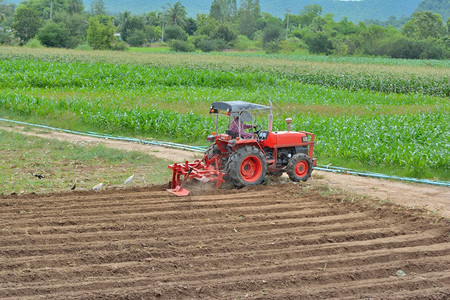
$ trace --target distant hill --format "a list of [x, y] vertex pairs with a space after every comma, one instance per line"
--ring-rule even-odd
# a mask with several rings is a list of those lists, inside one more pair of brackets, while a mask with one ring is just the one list
[[[384, 20], [393, 15], [397, 17], [408, 16], [412, 14], [417, 8], [421, 0], [279, 0], [275, 1], [271, 0], [260, 0], [261, 11], [268, 12], [277, 17], [283, 18], [289, 8], [292, 14], [296, 14], [304, 7], [308, 5], [315, 4], [322, 6], [324, 14], [331, 13], [335, 15], [335, 20], [340, 20], [345, 17], [355, 22], [362, 21], [366, 19], [375, 19]], [[122, 12], [127, 9], [134, 13], [140, 13], [144, 11], [161, 10], [161, 7], [168, 2], [175, 3], [175, 0], [157, 0], [153, 1], [133, 0], [128, 1], [114, 0], [104, 0], [107, 9], [113, 13]], [[189, 16], [194, 17], [199, 13], [208, 13], [213, 0], [180, 0], [186, 8]], [[88, 9], [92, 0], [85, 0], [85, 5]]]
[[450, 0], [423, 0], [419, 5], [417, 11], [432, 11], [437, 13], [440, 14], [444, 21], [448, 19], [450, 16]]
[[[271, 0], [260, 0], [261, 11], [266, 12], [278, 17], [283, 18], [289, 8], [291, 14], [297, 14], [304, 7], [315, 3], [323, 7], [323, 14], [330, 13], [334, 14], [334, 20], [338, 21], [345, 17], [355, 22], [371, 19], [386, 20], [391, 16], [395, 16], [398, 18], [411, 15], [418, 7], [422, 0], [279, 0], [275, 1]], [[103, 0], [108, 12], [116, 14], [127, 10], [137, 14], [154, 10], [162, 10], [162, 6], [168, 3], [175, 3], [177, 0], [156, 0], [152, 1], [138, 0], [131, 0], [127, 1], [119, 0]], [[198, 13], [209, 13], [209, 11], [212, 0], [180, 0], [187, 9], [188, 15], [195, 18]], [[92, 0], [84, 0], [85, 7], [88, 11]], [[5, 3], [20, 3], [20, 0], [4, 0]], [[447, 0], [436, 0], [439, 1], [449, 1]]]

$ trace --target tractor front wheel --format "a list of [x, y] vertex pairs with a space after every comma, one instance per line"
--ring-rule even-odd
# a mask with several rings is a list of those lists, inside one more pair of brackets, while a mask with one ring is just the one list
[[312, 170], [312, 161], [308, 155], [302, 153], [298, 153], [293, 156], [289, 161], [286, 168], [287, 173], [290, 179], [295, 182], [306, 181], [310, 177]]
[[267, 172], [267, 164], [264, 156], [260, 149], [256, 147], [250, 146], [246, 146], [237, 149], [232, 155], [229, 160], [228, 167], [228, 175], [231, 181], [235, 186], [240, 187], [248, 186], [253, 185], [257, 185], [261, 184], [264, 180]]

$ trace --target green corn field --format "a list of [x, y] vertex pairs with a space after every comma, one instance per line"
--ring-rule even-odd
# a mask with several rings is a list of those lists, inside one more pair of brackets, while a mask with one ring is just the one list
[[[0, 116], [16, 115], [25, 120], [31, 118], [47, 123], [51, 120], [61, 127], [77, 126], [69, 120], [74, 120], [92, 130], [113, 133], [124, 133], [200, 144], [213, 129], [213, 121], [208, 114], [209, 103], [216, 101], [243, 100], [267, 105], [269, 98], [275, 105], [275, 130], [285, 130], [284, 118], [292, 116], [294, 129], [314, 132], [317, 140], [315, 154], [321, 164], [333, 164], [394, 173], [415, 177], [449, 180], [449, 84], [450, 66], [448, 62], [421, 61], [410, 62], [390, 59], [348, 58], [343, 59], [311, 56], [280, 56], [241, 54], [120, 53], [95, 51], [90, 52], [52, 49], [39, 50], [2, 47], [0, 51]], [[261, 117], [260, 122], [266, 125], [266, 120]]]

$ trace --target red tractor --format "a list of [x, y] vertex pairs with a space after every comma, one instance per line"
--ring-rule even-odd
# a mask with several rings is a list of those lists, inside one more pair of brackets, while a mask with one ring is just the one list
[[[213, 133], [206, 140], [213, 142], [205, 153], [204, 158], [191, 163], [187, 162], [168, 166], [173, 172], [170, 192], [180, 196], [188, 195], [189, 191], [183, 188], [184, 184], [188, 179], [193, 178], [203, 182], [215, 182], [217, 189], [226, 180], [238, 187], [262, 184], [267, 174], [278, 176], [285, 172], [293, 182], [306, 181], [311, 175], [312, 167], [316, 165], [316, 161], [313, 157], [314, 133], [290, 131], [291, 118], [286, 119], [287, 131], [272, 131], [273, 118], [272, 113], [272, 107], [240, 101], [230, 101], [228, 102], [213, 102], [210, 107], [210, 114], [215, 115], [216, 133], [218, 129], [218, 118], [220, 114], [229, 117], [229, 129], [232, 129], [230, 125], [234, 122], [240, 123], [244, 121], [251, 122], [252, 134], [248, 138], [243, 138], [242, 126], [234, 126], [235, 131], [227, 130], [222, 134]], [[268, 130], [262, 130], [260, 125], [253, 125], [253, 114], [257, 111], [269, 111], [268, 124]]]

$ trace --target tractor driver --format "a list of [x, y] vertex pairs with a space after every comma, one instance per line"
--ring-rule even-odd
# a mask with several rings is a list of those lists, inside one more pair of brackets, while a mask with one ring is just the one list
[[231, 123], [229, 127], [229, 130], [233, 132], [238, 136], [239, 136], [239, 131], [240, 133], [241, 138], [248, 139], [253, 138], [253, 134], [251, 133], [246, 132], [243, 130], [254, 127], [256, 126], [249, 125], [242, 122], [250, 122], [252, 121], [252, 117], [250, 113], [246, 111], [244, 111], [240, 113], [240, 119], [237, 115]]

